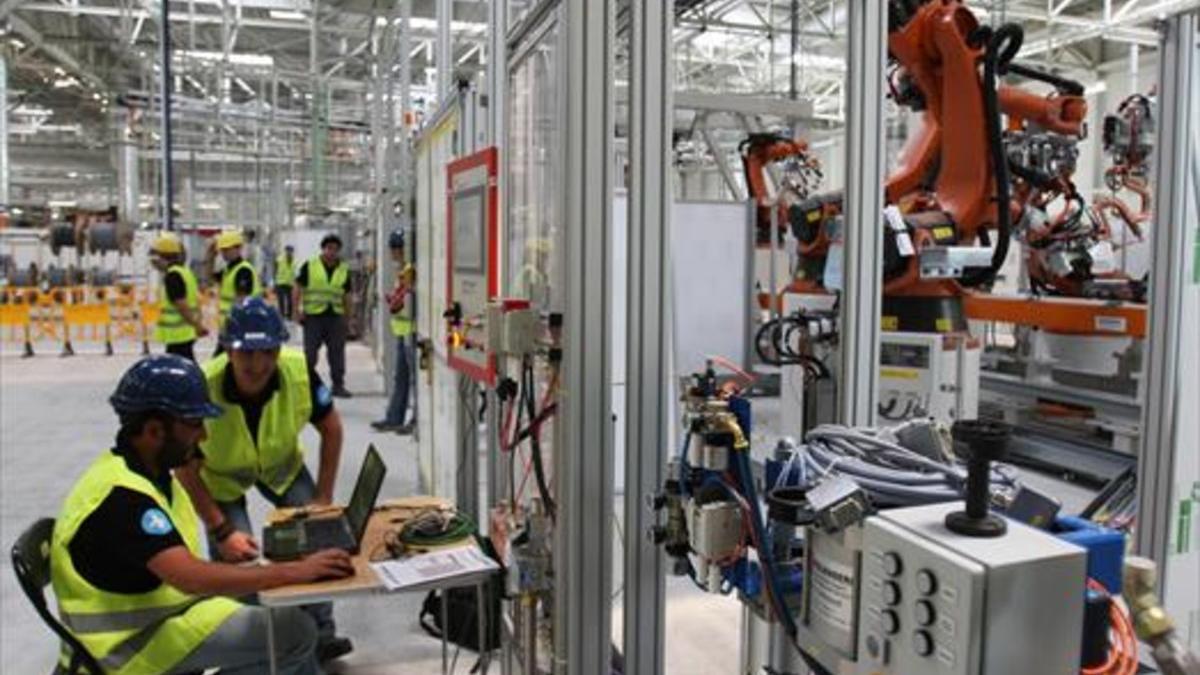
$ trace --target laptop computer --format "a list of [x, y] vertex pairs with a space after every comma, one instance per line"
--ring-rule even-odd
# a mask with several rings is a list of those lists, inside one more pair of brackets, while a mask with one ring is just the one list
[[353, 554], [358, 553], [363, 536], [383, 483], [386, 468], [373, 443], [368, 448], [349, 503], [338, 518], [299, 518], [268, 526], [264, 530], [264, 557], [273, 560], [293, 560], [321, 550], [332, 548], [345, 550]]

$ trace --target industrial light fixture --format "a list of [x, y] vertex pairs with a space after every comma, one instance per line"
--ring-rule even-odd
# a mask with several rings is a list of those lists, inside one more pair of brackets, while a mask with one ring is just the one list
[[[231, 53], [228, 58], [229, 63], [239, 65], [269, 67], [274, 66], [274, 58], [268, 55], [243, 53]], [[188, 50], [177, 51], [177, 56], [184, 59], [193, 59], [203, 61], [223, 62], [226, 54], [216, 51]]]
[[296, 11], [286, 10], [270, 10], [269, 13], [270, 18], [280, 20], [288, 20], [301, 21], [306, 19], [307, 17], [304, 13]]

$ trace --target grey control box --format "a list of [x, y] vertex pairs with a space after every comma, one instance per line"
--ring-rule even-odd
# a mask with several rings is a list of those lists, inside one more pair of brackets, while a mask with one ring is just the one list
[[866, 520], [862, 530], [862, 591], [859, 595], [858, 672], [862, 675], [1066, 675], [1079, 673], [1086, 572], [1086, 552], [1081, 548], [1011, 520], [1006, 535], [996, 538], [968, 538], [950, 532], [943, 524], [946, 514], [962, 509], [961, 502], [886, 511]]

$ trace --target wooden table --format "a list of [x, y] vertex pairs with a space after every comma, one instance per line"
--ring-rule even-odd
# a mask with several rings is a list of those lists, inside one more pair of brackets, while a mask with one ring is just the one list
[[[259, 592], [259, 601], [268, 611], [268, 643], [271, 675], [277, 674], [273, 618], [273, 608], [329, 602], [363, 596], [389, 594], [388, 590], [369, 565], [374, 560], [387, 560], [390, 556], [384, 541], [387, 535], [402, 528], [407, 521], [428, 509], [454, 509], [450, 503], [440, 498], [419, 496], [380, 502], [370, 517], [360, 551], [351, 558], [356, 572], [351, 576], [341, 579], [286, 586]], [[471, 577], [466, 580], [453, 580], [442, 586], [423, 586], [420, 592], [436, 589], [442, 591], [442, 626], [448, 626], [446, 590], [475, 586], [480, 647], [486, 645], [487, 625], [485, 594], [486, 578]], [[339, 516], [343, 507], [307, 507], [308, 518], [330, 518]], [[298, 509], [287, 508], [274, 511], [267, 518], [267, 524], [282, 522], [293, 517]], [[447, 640], [443, 630], [442, 643], [442, 671], [447, 673], [449, 657]], [[481, 671], [487, 673], [488, 660], [481, 652]], [[468, 539], [454, 546], [476, 546], [474, 539]], [[403, 593], [402, 589], [393, 592]]]

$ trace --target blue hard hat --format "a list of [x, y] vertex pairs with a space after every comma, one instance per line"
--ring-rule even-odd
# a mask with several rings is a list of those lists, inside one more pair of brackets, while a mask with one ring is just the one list
[[139, 413], [160, 412], [187, 419], [212, 418], [222, 415], [222, 409], [210, 401], [203, 373], [194, 362], [177, 355], [163, 354], [146, 357], [140, 360], [123, 375], [109, 401], [120, 418]]
[[388, 242], [391, 249], [402, 248], [405, 246], [405, 239], [403, 231], [397, 229], [390, 233]]
[[231, 311], [225, 325], [222, 340], [227, 349], [241, 351], [273, 350], [287, 342], [289, 334], [285, 324], [279, 312], [260, 297], [251, 297], [234, 307]]

